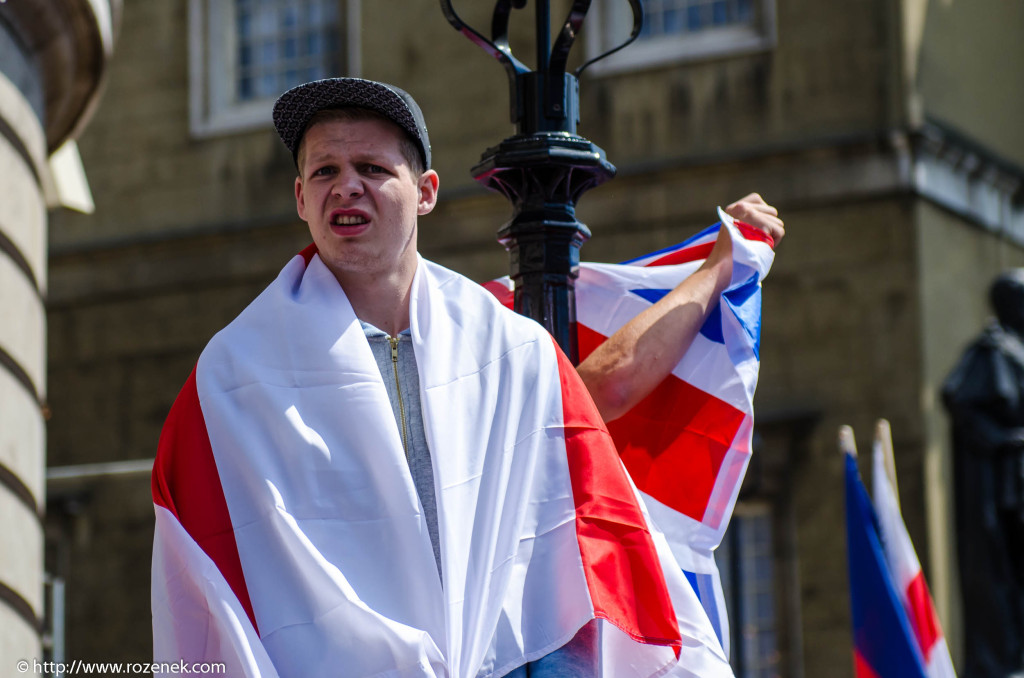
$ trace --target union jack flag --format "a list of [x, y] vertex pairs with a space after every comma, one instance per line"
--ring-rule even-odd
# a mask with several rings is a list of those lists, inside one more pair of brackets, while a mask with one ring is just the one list
[[[646, 503], [653, 522], [666, 535], [674, 554], [699, 598], [728, 656], [729, 628], [721, 583], [713, 555], [729, 523], [750, 455], [753, 429], [753, 397], [758, 377], [761, 306], [761, 282], [772, 265], [774, 241], [768, 235], [719, 211], [720, 221], [677, 245], [619, 264], [581, 263], [576, 288], [579, 348], [581, 361], [632, 318], [656, 302], [700, 267], [710, 252], [723, 226], [729, 229], [733, 240], [733, 273], [730, 283], [682, 360], [656, 389], [626, 414], [608, 424], [620, 456]], [[485, 284], [505, 305], [512, 306], [511, 285], [507, 278]]]

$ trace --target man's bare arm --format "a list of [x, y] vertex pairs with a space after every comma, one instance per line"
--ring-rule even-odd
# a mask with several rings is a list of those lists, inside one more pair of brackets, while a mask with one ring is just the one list
[[[582, 362], [577, 369], [605, 421], [612, 421], [630, 409], [647, 395], [667, 376], [689, 348], [708, 315], [729, 283], [732, 273], [732, 242], [727, 230], [723, 228], [708, 258], [700, 268], [660, 300], [626, 324]], [[730, 216], [747, 223], [770, 235], [777, 244], [785, 234], [784, 225], [775, 208], [765, 202], [760, 195], [752, 193], [724, 209]]]

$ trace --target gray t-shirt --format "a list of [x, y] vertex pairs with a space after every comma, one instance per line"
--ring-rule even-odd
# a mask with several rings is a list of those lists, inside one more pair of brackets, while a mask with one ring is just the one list
[[[410, 470], [424, 513], [439, 575], [443, 579], [440, 556], [437, 508], [431, 459], [425, 436], [420, 397], [417, 366], [409, 329], [402, 331], [396, 339], [368, 323], [360, 321], [381, 373], [401, 436]], [[590, 678], [598, 674], [597, 663], [598, 631], [595, 621], [590, 621], [565, 645], [549, 654], [512, 671], [505, 678]]]

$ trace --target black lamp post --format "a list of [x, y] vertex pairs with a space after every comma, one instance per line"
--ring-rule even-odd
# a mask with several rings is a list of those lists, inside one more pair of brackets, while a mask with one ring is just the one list
[[575, 283], [578, 272], [580, 245], [590, 237], [589, 229], [575, 218], [575, 205], [583, 193], [615, 176], [615, 167], [606, 159], [604, 151], [576, 133], [579, 111], [579, 74], [590, 64], [626, 46], [639, 35], [643, 17], [641, 0], [626, 0], [632, 9], [635, 24], [627, 41], [584, 64], [573, 73], [566, 72], [568, 58], [592, 0], [575, 0], [553, 45], [551, 39], [550, 0], [535, 0], [536, 70], [531, 71], [513, 55], [508, 40], [508, 27], [513, 10], [526, 8], [529, 0], [497, 0], [492, 17], [490, 40], [462, 21], [449, 0], [441, 0], [442, 9], [449, 23], [505, 66], [510, 85], [511, 117], [518, 133], [486, 151], [471, 173], [476, 181], [505, 195], [514, 205], [513, 219], [498, 230], [498, 239], [510, 253], [510, 275], [515, 284], [515, 310], [542, 323], [575, 364], [578, 360], [576, 332]]

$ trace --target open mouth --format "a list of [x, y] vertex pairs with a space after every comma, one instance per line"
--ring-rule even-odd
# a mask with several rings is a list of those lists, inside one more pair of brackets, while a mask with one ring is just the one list
[[347, 215], [336, 214], [332, 218], [330, 223], [335, 226], [351, 226], [360, 225], [368, 223], [368, 219], [362, 216], [356, 215]]

